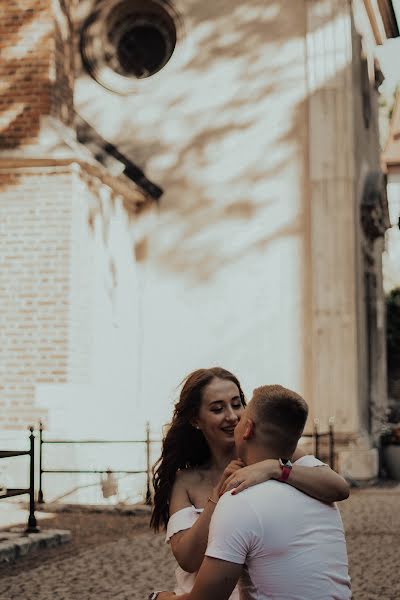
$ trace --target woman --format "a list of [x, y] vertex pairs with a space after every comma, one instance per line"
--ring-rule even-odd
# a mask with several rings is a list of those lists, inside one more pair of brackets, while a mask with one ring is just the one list
[[[150, 524], [157, 532], [162, 525], [167, 528], [167, 540], [178, 563], [176, 594], [187, 593], [192, 589], [196, 573], [201, 565], [206, 551], [210, 521], [220, 494], [234, 487], [232, 493], [238, 493], [247, 487], [272, 478], [279, 479], [281, 472], [278, 460], [268, 460], [246, 467], [236, 459], [233, 433], [245, 406], [245, 398], [238, 379], [226, 369], [216, 368], [195, 370], [184, 381], [179, 400], [175, 407], [172, 422], [163, 442], [162, 453], [154, 468], [154, 508]], [[305, 453], [297, 449], [293, 457], [294, 465], [287, 483], [324, 502], [334, 502], [348, 497], [349, 491], [347, 482], [328, 467], [309, 468]], [[240, 598], [237, 587], [232, 595], [231, 600]]]

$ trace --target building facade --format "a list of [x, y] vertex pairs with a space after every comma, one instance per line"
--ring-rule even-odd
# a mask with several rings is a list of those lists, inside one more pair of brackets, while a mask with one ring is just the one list
[[[393, 108], [388, 140], [383, 155], [383, 161], [387, 171], [390, 226], [386, 235], [386, 252], [384, 256], [384, 277], [385, 289], [387, 293], [400, 288], [400, 94], [397, 92]], [[398, 352], [388, 357], [388, 386], [389, 398], [393, 407], [400, 402], [400, 356]]]
[[[194, 368], [220, 364], [238, 374], [248, 395], [255, 386], [276, 381], [302, 392], [311, 406], [310, 424], [318, 418], [322, 430], [333, 417], [338, 441], [375, 438], [386, 403], [386, 372], [381, 258], [387, 219], [386, 189], [380, 166], [377, 103], [381, 73], [374, 59], [374, 47], [399, 34], [391, 0], [245, 0], [220, 0], [210, 5], [199, 0], [128, 0], [81, 1], [19, 0], [1, 8], [0, 20], [7, 46], [0, 63], [2, 79], [0, 166], [3, 284], [1, 362], [2, 427], [13, 430], [44, 417], [50, 430], [67, 435], [137, 435], [148, 419], [156, 432], [168, 421], [179, 381]], [[96, 140], [77, 126], [83, 118]]]

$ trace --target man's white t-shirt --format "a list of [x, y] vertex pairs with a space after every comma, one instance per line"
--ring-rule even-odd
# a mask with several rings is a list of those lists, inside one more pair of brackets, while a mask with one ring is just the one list
[[351, 596], [347, 554], [343, 526], [339, 511], [335, 505], [327, 505], [304, 494], [288, 484], [271, 480], [250, 488], [233, 497], [228, 491], [219, 501], [211, 522], [206, 556], [245, 565], [247, 583], [243, 591], [246, 598], [253, 600], [348, 600]]

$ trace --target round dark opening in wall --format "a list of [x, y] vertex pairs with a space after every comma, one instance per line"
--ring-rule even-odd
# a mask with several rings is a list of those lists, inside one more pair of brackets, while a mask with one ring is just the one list
[[103, 0], [98, 7], [97, 11], [88, 19], [82, 30], [81, 43], [81, 52], [84, 66], [92, 77], [100, 84], [118, 93], [130, 93], [135, 92], [134, 81], [148, 78], [160, 71], [169, 61], [176, 47], [180, 22], [180, 17], [169, 0]]
[[163, 32], [152, 24], [139, 24], [134, 25], [120, 37], [117, 48], [117, 57], [123, 71], [140, 79], [150, 76], [158, 71], [170, 57], [168, 54], [168, 45]]

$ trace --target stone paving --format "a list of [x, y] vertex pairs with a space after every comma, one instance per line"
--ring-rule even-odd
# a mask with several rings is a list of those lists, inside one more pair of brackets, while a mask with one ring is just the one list
[[0, 532], [0, 562], [9, 562], [47, 547], [53, 547], [70, 541], [71, 535], [69, 531], [48, 529], [42, 531], [26, 533], [25, 527], [19, 527], [4, 532]]
[[[59, 513], [44, 521], [42, 527], [70, 529], [74, 538], [70, 543], [58, 548], [44, 549], [35, 556], [27, 556], [12, 564], [0, 566], [0, 600], [146, 600], [149, 591], [156, 589], [172, 589], [174, 581], [174, 564], [169, 549], [163, 542], [163, 535], [156, 536], [148, 532], [148, 516], [134, 516], [91, 514]], [[347, 535], [354, 600], [400, 600], [400, 485], [389, 489], [374, 488], [354, 491], [349, 500], [340, 504]]]

